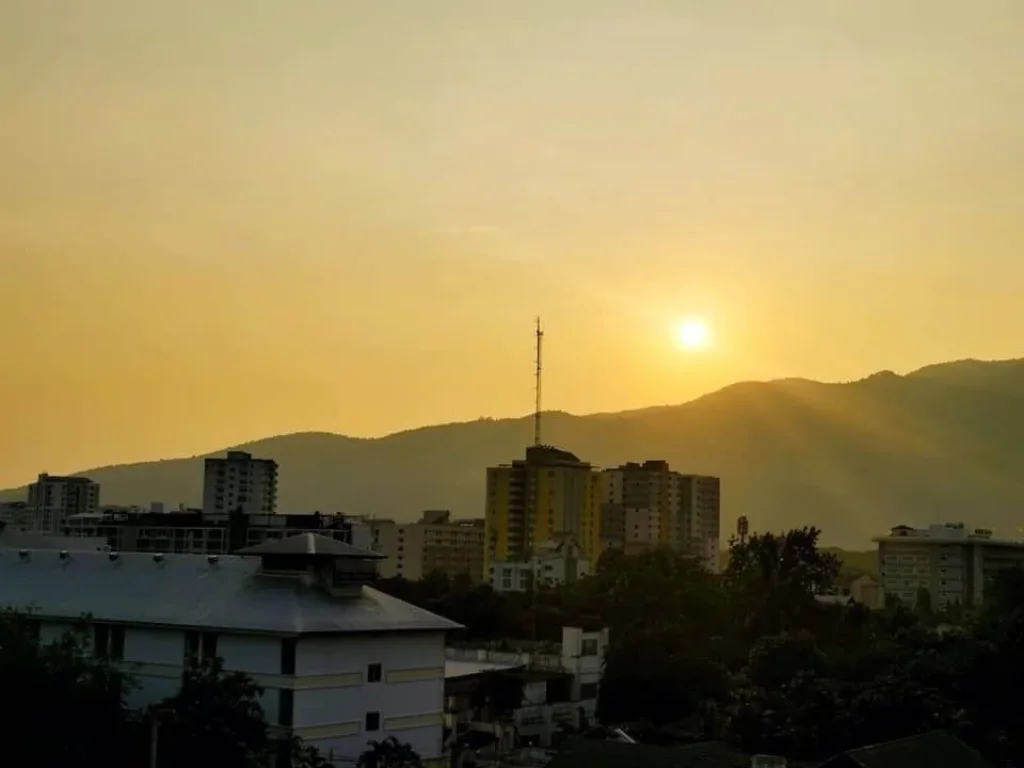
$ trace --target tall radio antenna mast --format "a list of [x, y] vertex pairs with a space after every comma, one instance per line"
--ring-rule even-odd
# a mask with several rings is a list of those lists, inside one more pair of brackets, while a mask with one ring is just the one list
[[534, 436], [534, 446], [541, 446], [541, 401], [542, 391], [541, 387], [542, 381], [542, 350], [543, 332], [539, 316], [536, 320], [536, 328], [535, 332], [536, 344], [535, 391]]

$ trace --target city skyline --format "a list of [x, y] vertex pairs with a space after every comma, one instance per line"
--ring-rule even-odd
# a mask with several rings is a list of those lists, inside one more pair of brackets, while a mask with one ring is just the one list
[[[1006, 2], [811, 3], [752, 8], [749, 3], [520, 3], [502, 8], [452, 1], [420, 6], [179, 2], [146, 8], [121, 0], [64, 8], [17, 0], [0, 8], [0, 79], [10, 116], [0, 131], [0, 263], [6, 291], [0, 318], [11, 374], [0, 379], [0, 485], [101, 465], [208, 451], [269, 435], [318, 430], [368, 437], [424, 425], [528, 413], [532, 402], [530, 322], [539, 313], [548, 328], [544, 407], [583, 414], [683, 402], [736, 381], [796, 376], [835, 382], [952, 359], [1017, 357], [1024, 266], [1016, 252], [1024, 230], [1024, 159], [1017, 133], [1024, 111], [1023, 8]], [[679, 351], [673, 332], [681, 319], [705, 317], [715, 343], [698, 353]]]

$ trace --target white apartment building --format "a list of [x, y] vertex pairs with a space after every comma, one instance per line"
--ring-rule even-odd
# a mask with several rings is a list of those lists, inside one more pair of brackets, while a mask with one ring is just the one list
[[511, 724], [521, 745], [549, 747], [559, 738], [561, 723], [576, 728], [594, 723], [599, 686], [603, 675], [603, 661], [609, 638], [608, 629], [590, 633], [575, 627], [563, 627], [561, 643], [556, 647], [527, 651], [503, 651], [469, 648], [448, 648], [446, 668], [446, 717], [448, 726], [455, 733], [471, 729], [492, 730], [494, 725], [478, 719], [484, 713], [474, 713], [469, 706], [473, 686], [481, 677], [492, 674], [514, 674], [524, 678], [522, 705], [513, 713]]
[[47, 533], [59, 533], [63, 521], [70, 515], [96, 513], [99, 507], [100, 488], [99, 484], [83, 477], [68, 477], [54, 476], [44, 473], [39, 475], [37, 481], [28, 486], [27, 515], [30, 528], [35, 531]]
[[552, 587], [561, 586], [587, 576], [591, 574], [591, 565], [581, 549], [571, 537], [566, 536], [556, 541], [549, 541], [537, 547], [532, 558], [527, 561], [493, 561], [488, 568], [488, 579], [491, 586], [497, 592], [527, 591], [534, 587]]
[[278, 464], [270, 459], [255, 459], [251, 454], [240, 451], [229, 451], [225, 458], [209, 458], [205, 460], [203, 499], [203, 511], [208, 514], [226, 514], [239, 511], [249, 514], [271, 514], [277, 511], [277, 494]]
[[57, 637], [86, 614], [91, 614], [95, 648], [133, 672], [142, 686], [130, 695], [129, 705], [140, 708], [175, 693], [185, 666], [199, 658], [221, 656], [226, 669], [244, 672], [266, 689], [262, 703], [271, 725], [292, 731], [338, 762], [353, 764], [370, 741], [393, 736], [408, 744], [427, 761], [440, 759], [443, 746], [445, 632], [460, 625], [372, 589], [376, 554], [324, 537], [306, 534], [253, 546], [244, 556], [218, 556], [0, 549], [0, 606], [34, 607], [43, 642]]
[[920, 590], [928, 590], [933, 607], [940, 609], [958, 603], [967, 608], [982, 604], [987, 586], [999, 570], [1024, 566], [1024, 541], [994, 539], [990, 529], [968, 529], [962, 523], [952, 524], [933, 524], [926, 528], [895, 526], [888, 535], [874, 538], [878, 546], [879, 571], [885, 592], [910, 605], [915, 604]]

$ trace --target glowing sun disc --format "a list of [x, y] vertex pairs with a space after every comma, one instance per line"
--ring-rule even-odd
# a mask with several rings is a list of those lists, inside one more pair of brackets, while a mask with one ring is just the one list
[[674, 334], [677, 345], [686, 350], [698, 350], [705, 349], [712, 344], [712, 335], [709, 325], [704, 321], [695, 319], [683, 321], [677, 324], [674, 330]]

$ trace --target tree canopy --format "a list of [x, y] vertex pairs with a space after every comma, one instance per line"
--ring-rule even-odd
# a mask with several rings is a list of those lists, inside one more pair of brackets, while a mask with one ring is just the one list
[[[929, 598], [912, 607], [894, 603], [878, 611], [816, 599], [832, 590], [840, 565], [836, 557], [818, 547], [818, 530], [804, 528], [778, 534], [758, 534], [730, 542], [728, 565], [722, 574], [707, 573], [692, 557], [665, 549], [630, 556], [611, 552], [599, 561], [594, 575], [564, 587], [527, 594], [498, 594], [488, 587], [436, 576], [415, 584], [394, 580], [381, 585], [385, 591], [466, 624], [468, 639], [501, 645], [505, 639], [559, 640], [562, 626], [610, 629], [596, 713], [604, 725], [630, 724], [643, 741], [720, 737], [749, 752], [782, 754], [794, 761], [818, 761], [848, 749], [936, 729], [952, 731], [999, 765], [1024, 765], [1024, 715], [1015, 703], [1024, 683], [1024, 571], [1006, 570], [991, 577], [981, 610], [955, 606], [936, 611]], [[140, 716], [124, 704], [134, 681], [114, 665], [89, 653], [87, 632], [75, 631], [46, 644], [38, 641], [38, 624], [29, 613], [0, 612], [0, 680], [12, 690], [31, 690], [39, 704], [15, 708], [7, 721], [12, 749], [30, 751], [41, 765], [102, 764], [111, 768], [144, 765], [155, 722], [160, 768], [192, 768], [199, 763], [234, 768], [289, 764], [298, 768], [324, 768], [325, 758], [293, 736], [283, 736], [265, 722], [259, 687], [245, 675], [227, 672], [217, 661], [186, 670], [179, 691]], [[498, 723], [522, 703], [522, 683], [509, 676], [497, 676], [478, 689], [472, 703]], [[360, 758], [362, 768], [415, 768], [421, 762], [408, 746], [389, 739], [371, 745]]]
[[836, 555], [820, 548], [817, 528], [804, 528], [778, 533], [763, 533], [730, 542], [727, 566], [722, 574], [707, 573], [694, 559], [668, 549], [627, 556], [613, 551], [601, 558], [594, 575], [564, 587], [527, 594], [496, 594], [488, 586], [453, 585], [442, 579], [417, 584], [393, 583], [404, 597], [464, 623], [471, 639], [497, 641], [502, 638], [558, 639], [562, 625], [610, 629], [597, 715], [604, 724], [631, 724], [643, 740], [722, 737], [748, 752], [782, 754], [793, 760], [817, 761], [848, 749], [936, 729], [946, 729], [962, 737], [995, 763], [1024, 764], [1024, 719], [1015, 703], [1024, 683], [1024, 571], [1005, 571], [986, 587], [984, 610], [972, 612], [959, 605], [935, 611], [929, 594], [910, 607], [894, 601], [886, 610], [872, 611], [860, 605], [839, 605], [816, 599], [834, 591], [841, 564]]

